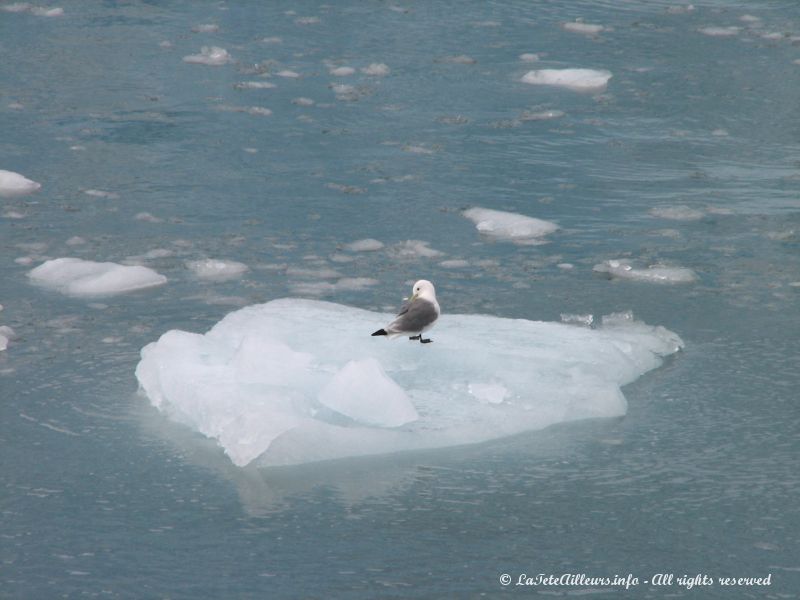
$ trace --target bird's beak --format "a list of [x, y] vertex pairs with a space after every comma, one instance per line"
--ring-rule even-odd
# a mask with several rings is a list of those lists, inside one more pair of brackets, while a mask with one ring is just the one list
[[412, 302], [416, 300], [419, 294], [415, 293], [409, 298], [410, 302]]

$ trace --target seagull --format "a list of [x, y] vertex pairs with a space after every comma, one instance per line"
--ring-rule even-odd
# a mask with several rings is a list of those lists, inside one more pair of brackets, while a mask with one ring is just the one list
[[406, 334], [414, 334], [409, 337], [410, 340], [419, 340], [421, 344], [432, 343], [432, 339], [424, 339], [421, 334], [434, 325], [441, 312], [437, 301], [433, 284], [427, 280], [419, 280], [413, 285], [411, 297], [404, 303], [395, 319], [384, 328], [370, 334], [374, 336], [384, 336], [395, 337]]

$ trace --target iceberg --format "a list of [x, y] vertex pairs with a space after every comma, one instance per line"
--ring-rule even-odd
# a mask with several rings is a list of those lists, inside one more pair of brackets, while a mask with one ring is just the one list
[[663, 358], [678, 351], [684, 345], [677, 334], [636, 321], [629, 312], [604, 318], [598, 328], [482, 315], [442, 315], [433, 333], [435, 343], [423, 346], [406, 340], [388, 341], [368, 335], [393, 316], [327, 302], [291, 298], [246, 307], [228, 314], [205, 335], [172, 329], [142, 349], [136, 373], [141, 393], [164, 415], [216, 441], [235, 466], [269, 466], [301, 464], [347, 457], [473, 444], [572, 420], [625, 415], [628, 406], [620, 388], [660, 365]]
[[66, 257], [49, 260], [30, 271], [27, 275], [32, 282], [70, 296], [86, 297], [115, 295], [149, 288], [165, 284], [168, 281], [166, 277], [149, 268], [142, 266], [128, 266], [110, 262], [98, 262]]
[[487, 236], [501, 240], [512, 241], [521, 245], [535, 245], [544, 243], [541, 238], [557, 230], [559, 226], [555, 223], [515, 213], [475, 207], [462, 212], [463, 216], [474, 222], [478, 231]]

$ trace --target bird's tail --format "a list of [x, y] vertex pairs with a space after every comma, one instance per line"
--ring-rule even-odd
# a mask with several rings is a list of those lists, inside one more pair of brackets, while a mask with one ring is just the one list
[[381, 329], [371, 334], [371, 336], [387, 336], [388, 334], [386, 330], [385, 329]]

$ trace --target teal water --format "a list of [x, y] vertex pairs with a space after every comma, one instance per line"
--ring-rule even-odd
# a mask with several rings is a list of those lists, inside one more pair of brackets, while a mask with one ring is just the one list
[[[2, 490], [0, 596], [11, 598], [92, 597], [151, 598], [424, 598], [591, 593], [612, 598], [791, 598], [800, 595], [798, 349], [800, 274], [799, 8], [786, 2], [697, 2], [690, 12], [666, 2], [352, 3], [75, 3], [58, 18], [0, 11], [0, 166], [42, 183], [40, 193], [0, 203], [0, 325], [11, 325], [19, 336], [0, 355]], [[413, 278], [434, 280], [443, 310], [557, 322], [561, 314], [626, 311], [681, 334], [686, 350], [624, 390], [630, 406], [625, 418], [567, 424], [481, 445], [262, 471], [235, 468], [210, 441], [169, 422], [136, 393], [135, 369], [141, 347], [173, 328], [202, 332], [239, 306], [312, 291], [328, 300], [376, 310], [394, 307]], [[166, 286], [130, 295], [84, 300], [31, 286], [25, 273], [45, 259], [64, 256], [103, 261], [142, 261], [170, 278]], [[459, 211], [477, 205], [556, 221], [561, 229], [540, 246], [521, 246], [484, 239]], [[693, 284], [659, 285], [601, 278], [592, 267], [614, 257], [689, 267], [700, 278]], [[606, 68], [614, 74], [605, 91], [589, 94], [520, 83], [531, 68]], [[638, 586], [502, 587], [503, 574], [636, 575]], [[655, 574], [772, 577], [769, 587], [693, 588], [644, 584]], [[251, 268], [243, 278], [223, 283], [200, 283], [184, 262], [208, 256], [241, 261]], [[362, 290], [317, 287], [291, 268], [333, 268], [346, 277], [371, 277], [381, 282]], [[216, 67], [183, 63], [203, 46], [223, 46], [235, 62]], [[410, 239], [426, 241], [443, 255], [396, 260], [391, 245]], [[389, 250], [347, 254], [342, 245], [366, 237], [381, 240]], [[607, 29], [594, 36], [565, 31], [561, 24], [579, 18]], [[523, 121], [525, 112], [564, 111], [560, 119]], [[385, 62], [389, 74], [369, 77], [357, 69]], [[702, 27], [739, 27], [728, 37], [705, 35]], [[242, 81], [270, 81], [273, 89], [236, 89]], [[329, 66], [353, 66], [355, 75], [334, 77]], [[441, 261], [465, 259], [470, 267], [445, 268]], [[217, 32], [192, 33], [198, 24], [218, 24]], [[236, 111], [251, 107], [269, 108], [270, 116]], [[686, 220], [658, 217], [674, 207]], [[338, 98], [331, 83], [354, 86]], [[111, 198], [86, 195], [86, 189], [112, 192]], [[522, 53], [538, 53], [539, 62], [521, 62]]]

